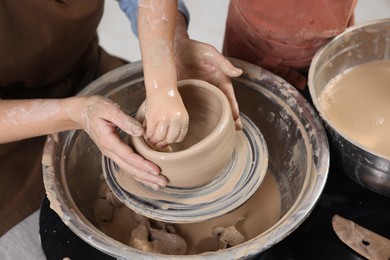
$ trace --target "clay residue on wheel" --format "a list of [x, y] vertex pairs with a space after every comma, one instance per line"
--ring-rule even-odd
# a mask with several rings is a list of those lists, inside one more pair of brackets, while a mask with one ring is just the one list
[[131, 246], [144, 251], [149, 252], [172, 255], [182, 255], [186, 254], [187, 248], [187, 244], [185, 240], [177, 234], [175, 229], [173, 225], [168, 224], [157, 221], [153, 221], [145, 217], [136, 214], [136, 219], [140, 224], [132, 231], [128, 244]]
[[[135, 227], [128, 231], [121, 231], [129, 234], [125, 240], [126, 244], [135, 248], [148, 252], [172, 255], [182, 255], [186, 254], [187, 248], [187, 243], [182, 237], [177, 234], [174, 226], [169, 224], [163, 223], [158, 221], [154, 221], [133, 212], [130, 213], [118, 218], [117, 222], [129, 221], [129, 226]], [[115, 196], [109, 188], [103, 177], [101, 180], [101, 185], [98, 193], [98, 197], [94, 203], [94, 215], [95, 219], [100, 225], [103, 232], [114, 220], [115, 211], [120, 211], [123, 205]]]
[[232, 247], [240, 244], [244, 242], [245, 242], [245, 238], [241, 232], [236, 227], [239, 222], [245, 219], [245, 217], [239, 217], [231, 226], [225, 227], [221, 226], [217, 226], [213, 227], [212, 231], [212, 235], [218, 237], [218, 238], [220, 242], [219, 249], [224, 249]]
[[103, 177], [101, 179], [101, 185], [96, 201], [105, 200], [114, 209], [111, 218], [102, 218], [102, 215], [95, 216], [95, 220], [98, 222], [97, 227], [108, 236], [122, 243], [137, 249], [147, 252], [169, 255], [193, 255], [235, 247], [255, 237], [265, 231], [279, 220], [281, 215], [281, 200], [279, 190], [275, 179], [272, 173], [267, 173], [257, 192], [246, 203], [236, 210], [217, 218], [205, 222], [185, 224], [171, 224], [149, 219], [141, 215], [137, 214], [129, 208], [120, 203], [115, 196], [111, 197], [115, 202], [110, 201], [110, 196], [114, 195], [108, 187]]

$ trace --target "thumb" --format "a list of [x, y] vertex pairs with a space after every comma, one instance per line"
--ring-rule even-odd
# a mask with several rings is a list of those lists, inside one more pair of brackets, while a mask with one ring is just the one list
[[234, 66], [227, 58], [222, 55], [220, 55], [220, 58], [219, 65], [218, 65], [225, 75], [229, 76], [230, 77], [240, 77], [243, 72], [242, 70]]
[[112, 122], [118, 127], [128, 134], [134, 136], [142, 136], [144, 133], [144, 128], [141, 123], [140, 123], [134, 118], [124, 113], [122, 113], [118, 121], [116, 122]]

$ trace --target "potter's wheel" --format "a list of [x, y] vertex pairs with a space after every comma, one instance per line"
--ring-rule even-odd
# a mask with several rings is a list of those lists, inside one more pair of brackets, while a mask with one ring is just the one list
[[109, 186], [117, 197], [128, 207], [138, 213], [150, 218], [166, 222], [177, 223], [190, 223], [199, 222], [223, 215], [237, 208], [251, 197], [260, 185], [266, 173], [268, 162], [268, 154], [265, 141], [261, 133], [254, 123], [245, 115], [241, 113], [241, 117], [243, 124], [243, 130], [237, 132], [235, 148], [231, 159], [227, 166], [220, 172], [214, 180], [204, 186], [191, 188], [180, 188], [168, 186], [155, 191], [132, 179], [132, 191], [123, 189], [120, 185], [122, 175], [118, 174], [119, 168], [111, 159], [103, 156], [103, 174]]

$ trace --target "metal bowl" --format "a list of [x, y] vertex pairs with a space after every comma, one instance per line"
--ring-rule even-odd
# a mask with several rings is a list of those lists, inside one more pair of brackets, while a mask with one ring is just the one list
[[[309, 215], [323, 190], [327, 177], [329, 165], [329, 152], [325, 131], [315, 111], [303, 97], [293, 87], [277, 76], [254, 65], [238, 60], [232, 60], [235, 65], [245, 71], [242, 77], [233, 80], [234, 86], [241, 112], [250, 118], [259, 128], [265, 139], [269, 149], [269, 161], [268, 168], [276, 179], [281, 197], [281, 218], [266, 230], [253, 238], [237, 246], [228, 249], [196, 255], [197, 259], [240, 259], [256, 255], [282, 240], [298, 227]], [[49, 136], [46, 142], [43, 159], [43, 165], [45, 188], [52, 207], [72, 231], [92, 246], [108, 254], [121, 259], [193, 259], [195, 255], [171, 256], [144, 252], [126, 245], [105, 234], [98, 229], [93, 213], [93, 203], [97, 197], [100, 184], [101, 162], [101, 153], [84, 131], [70, 131]], [[83, 90], [79, 95], [88, 95], [97, 94], [105, 96], [117, 102], [126, 113], [134, 113], [145, 99], [145, 93], [141, 63], [137, 62], [119, 68], [103, 76]]]
[[382, 19], [349, 28], [342, 34], [335, 38], [320, 50], [316, 54], [310, 66], [308, 83], [311, 96], [314, 104], [321, 116], [326, 126], [331, 144], [331, 154], [337, 165], [341, 167], [342, 171], [354, 180], [363, 186], [373, 191], [390, 197], [390, 159], [382, 156], [349, 139], [340, 132], [324, 114], [319, 103], [318, 97], [323, 89], [333, 78], [351, 68], [365, 63], [377, 60], [385, 60], [390, 59], [390, 19]]

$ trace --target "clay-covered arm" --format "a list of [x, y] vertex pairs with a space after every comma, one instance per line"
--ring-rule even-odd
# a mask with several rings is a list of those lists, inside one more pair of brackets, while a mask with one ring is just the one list
[[80, 96], [63, 99], [41, 99], [19, 100], [0, 100], [0, 143], [6, 143], [32, 137], [50, 134], [73, 129], [82, 129], [86, 131], [99, 148], [102, 153], [115, 161], [119, 166], [138, 180], [154, 188], [166, 185], [166, 179], [161, 175], [159, 175], [159, 168], [154, 164], [147, 161], [132, 151], [130, 147], [121, 140], [117, 133], [116, 128], [118, 127], [130, 135], [140, 136], [144, 132], [143, 128], [136, 120], [122, 112], [118, 106], [110, 100], [99, 96], [83, 97]]
[[0, 100], [0, 143], [5, 143], [58, 132], [73, 129], [81, 129], [81, 126], [75, 121], [70, 118], [66, 111], [67, 104], [72, 102], [79, 103], [75, 101], [76, 98], [60, 100], [58, 99], [4, 100]]
[[242, 70], [233, 66], [230, 61], [223, 56], [216, 48], [208, 44], [189, 39], [187, 31], [187, 23], [186, 18], [183, 14], [179, 13], [177, 17], [174, 45], [175, 58], [178, 80], [191, 78], [205, 80], [221, 89], [228, 99], [232, 110], [233, 117], [235, 121], [236, 129], [239, 130], [243, 127], [239, 116], [239, 109], [234, 92], [231, 77], [237, 77], [242, 74]]
[[189, 118], [177, 88], [177, 83], [176, 68], [173, 49], [173, 43], [177, 12], [177, 0], [140, 0], [138, 3], [139, 7], [138, 12], [138, 31], [144, 70], [146, 93], [146, 110], [145, 114], [146, 124], [146, 136], [152, 144], [159, 148], [161, 148], [168, 144], [182, 141], [186, 134], [188, 129]]

